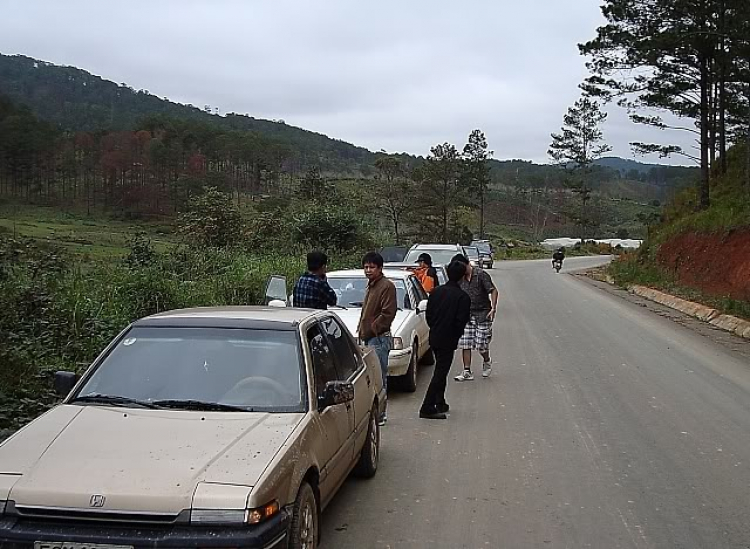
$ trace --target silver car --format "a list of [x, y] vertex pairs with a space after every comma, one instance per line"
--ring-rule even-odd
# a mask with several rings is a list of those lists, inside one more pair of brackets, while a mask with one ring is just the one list
[[63, 402], [0, 444], [0, 547], [47, 549], [110, 549], [226, 547], [247, 548], [317, 547], [319, 515], [351, 472], [371, 478], [378, 468], [380, 436], [377, 421], [385, 398], [378, 360], [372, 352], [361, 350], [339, 319], [332, 312], [258, 307], [186, 309], [149, 317], [133, 323], [110, 344], [79, 381], [73, 373], [58, 372], [56, 388], [69, 394]]

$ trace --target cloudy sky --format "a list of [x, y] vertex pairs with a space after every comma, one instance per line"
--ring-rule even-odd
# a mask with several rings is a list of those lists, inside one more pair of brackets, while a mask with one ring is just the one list
[[[497, 159], [516, 158], [545, 162], [551, 132], [559, 130], [564, 112], [580, 95], [577, 86], [586, 75], [585, 59], [578, 54], [576, 44], [594, 37], [596, 27], [603, 23], [598, 0], [470, 0], [461, 3], [444, 0], [317, 0], [131, 0], [127, 3], [110, 0], [0, 0], [0, 53], [23, 54], [57, 64], [77, 66], [99, 76], [179, 102], [218, 107], [221, 113], [238, 112], [261, 118], [277, 119], [375, 150], [427, 154], [431, 145], [446, 141], [462, 146], [472, 128], [482, 128]], [[616, 155], [631, 159], [629, 141], [668, 141], [690, 147], [683, 137], [635, 126], [615, 107], [603, 130]]]

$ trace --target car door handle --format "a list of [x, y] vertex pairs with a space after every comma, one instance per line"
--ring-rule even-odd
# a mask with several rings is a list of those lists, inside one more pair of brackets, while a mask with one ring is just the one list
[[368, 387], [371, 386], [371, 380], [369, 375], [367, 375], [366, 378], [366, 382]]

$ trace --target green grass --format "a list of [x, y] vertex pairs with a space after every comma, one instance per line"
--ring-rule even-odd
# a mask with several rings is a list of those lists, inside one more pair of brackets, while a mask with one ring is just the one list
[[155, 250], [159, 252], [164, 252], [174, 247], [176, 241], [170, 225], [148, 222], [128, 222], [117, 220], [100, 213], [88, 217], [85, 213], [67, 212], [54, 208], [13, 204], [0, 205], [0, 233], [11, 236], [31, 238], [38, 241], [47, 241], [55, 243], [74, 255], [95, 259], [106, 259], [125, 255], [129, 252], [128, 243], [130, 238], [140, 230], [148, 235]]

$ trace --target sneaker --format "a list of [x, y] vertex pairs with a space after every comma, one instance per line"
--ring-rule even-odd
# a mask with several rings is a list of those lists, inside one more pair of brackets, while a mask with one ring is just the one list
[[378, 423], [379, 426], [384, 426], [386, 423], [388, 418], [387, 417], [387, 413], [385, 413], [379, 418]]
[[490, 376], [492, 372], [492, 363], [490, 362], [484, 362], [482, 368], [482, 376], [485, 378], [491, 377]]
[[454, 379], [457, 381], [461, 382], [466, 381], [473, 381], [474, 377], [471, 371], [472, 370], [464, 369], [461, 374], [457, 375]]
[[450, 406], [446, 403], [442, 403], [444, 404], [437, 404], [436, 407], [437, 411], [441, 413], [445, 413], [449, 412], [450, 408]]

